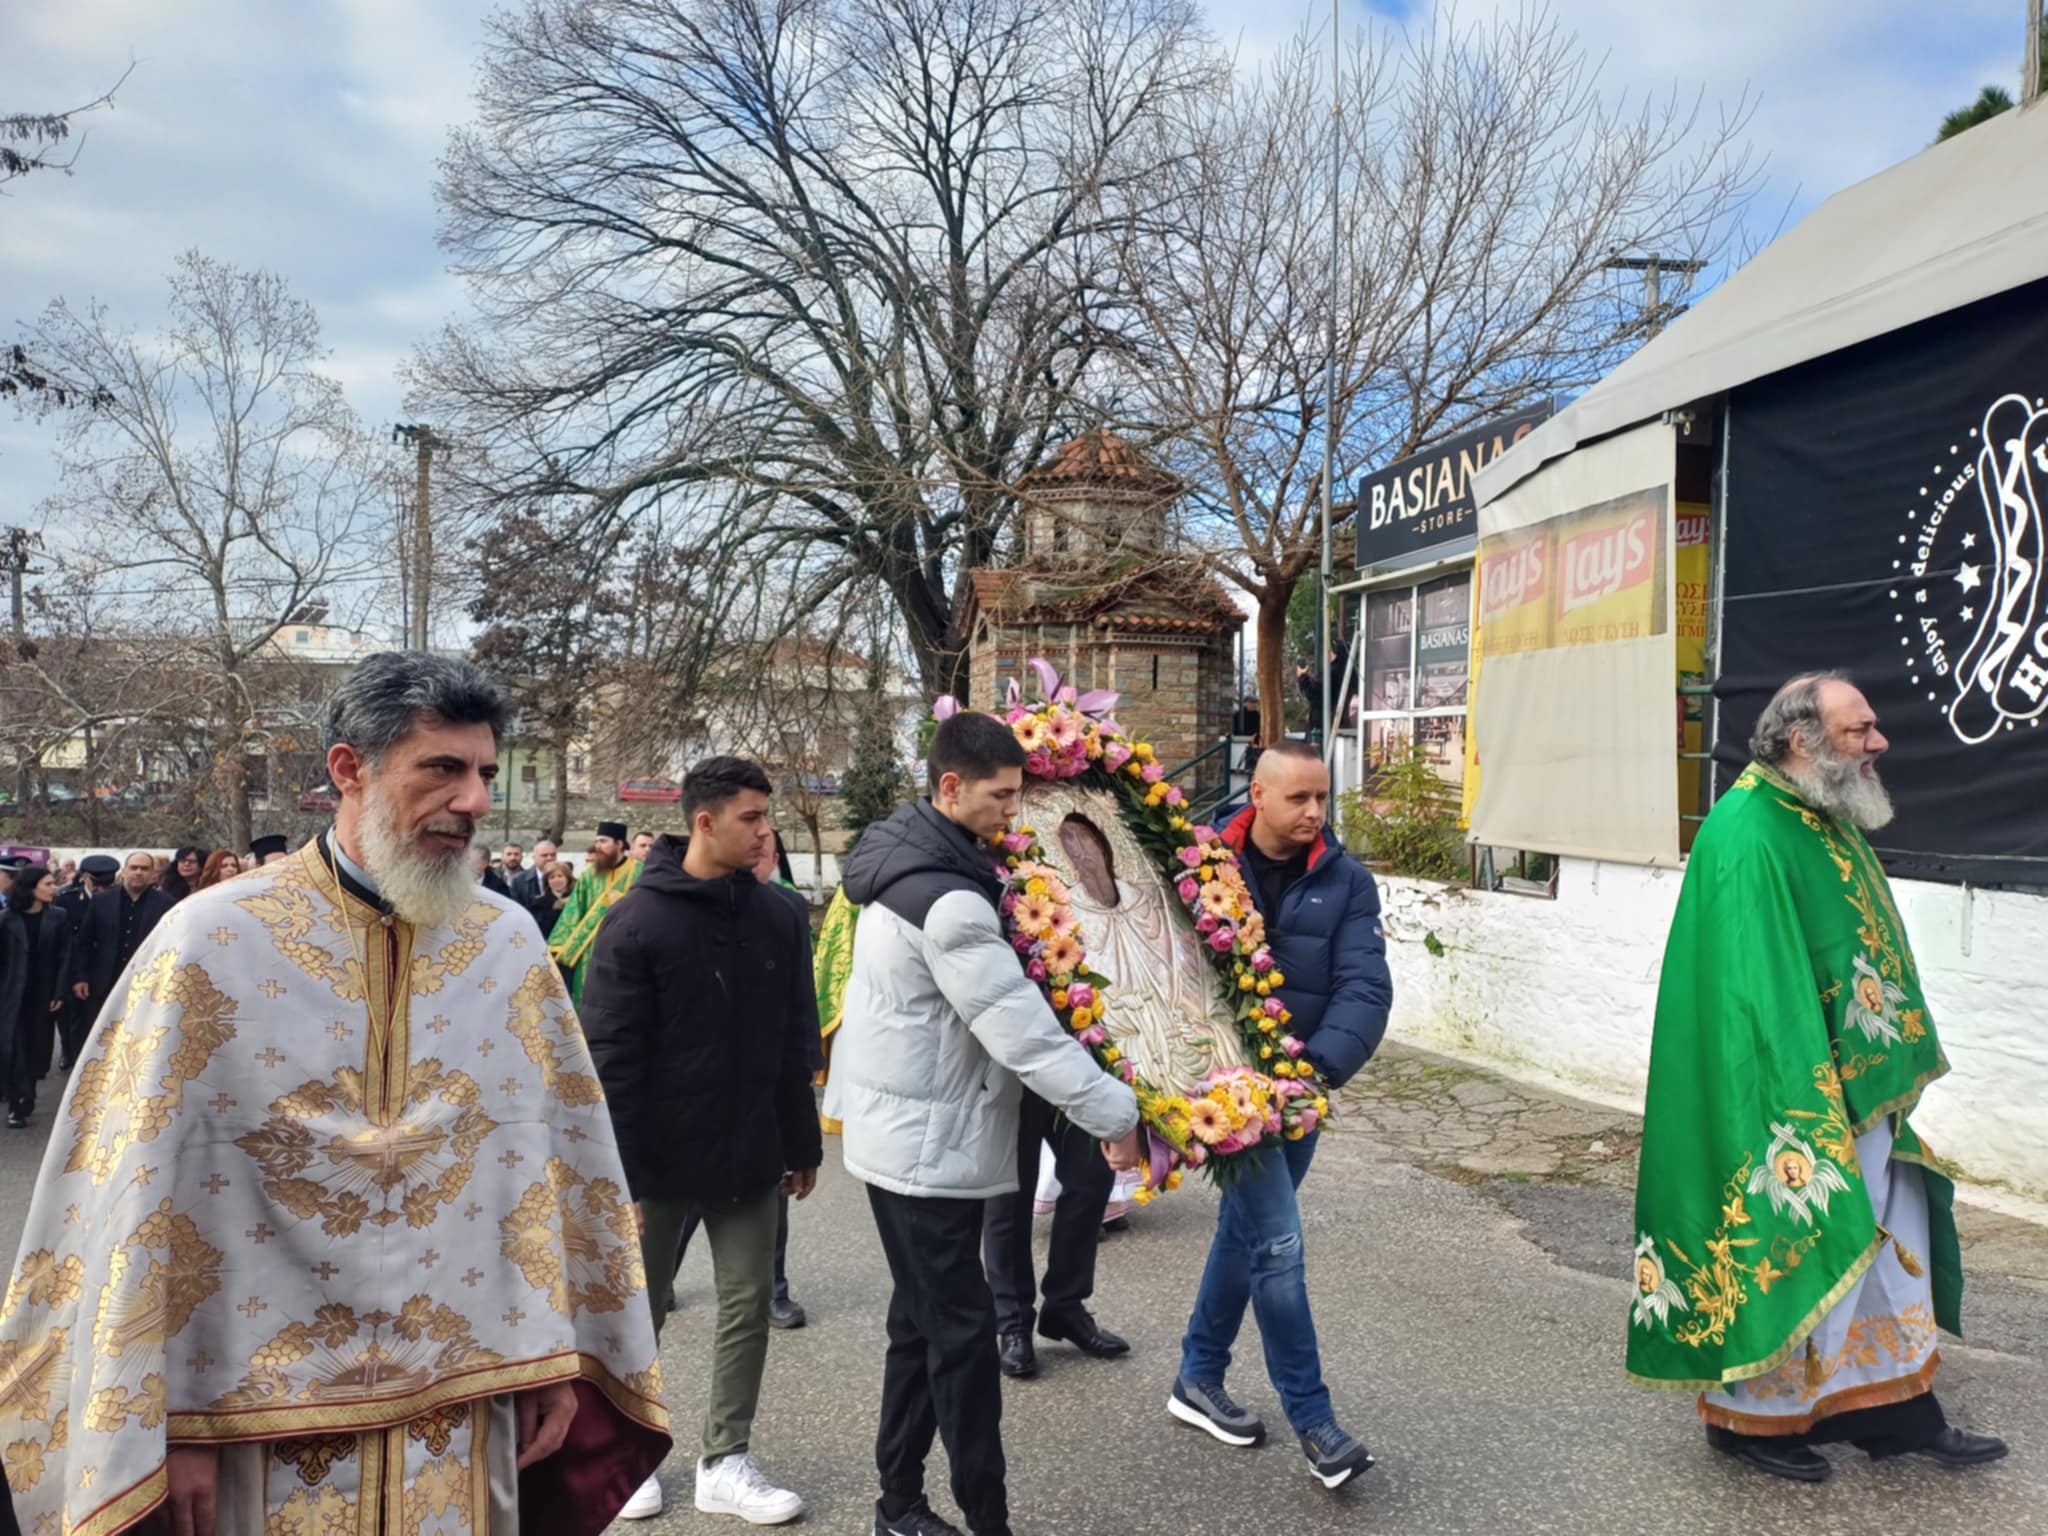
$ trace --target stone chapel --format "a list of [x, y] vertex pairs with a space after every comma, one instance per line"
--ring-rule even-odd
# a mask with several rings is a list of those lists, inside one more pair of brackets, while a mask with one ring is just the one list
[[[1175, 768], [1215, 746], [1229, 731], [1236, 686], [1235, 642], [1245, 618], [1224, 588], [1171, 546], [1169, 512], [1184, 487], [1175, 476], [1145, 460], [1117, 435], [1099, 428], [1083, 434], [1019, 479], [1019, 542], [1011, 565], [973, 570], [966, 623], [972, 708], [1000, 708], [1013, 677], [1030, 693], [1037, 688], [1024, 663], [1042, 656], [1078, 689], [1113, 689], [1121, 695], [1115, 715], [1133, 738], [1150, 741], [1162, 763]], [[1211, 788], [1224, 780], [1221, 756], [1204, 763], [1187, 787]]]

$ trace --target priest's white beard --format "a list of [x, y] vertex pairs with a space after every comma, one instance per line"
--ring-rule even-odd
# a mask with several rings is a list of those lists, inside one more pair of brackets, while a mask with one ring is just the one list
[[1811, 806], [1843, 822], [1866, 831], [1878, 831], [1894, 819], [1893, 805], [1874, 768], [1864, 774], [1862, 755], [1846, 756], [1837, 753], [1830, 743], [1822, 742], [1812, 766], [1799, 769], [1786, 764], [1780, 768]]
[[451, 927], [478, 897], [477, 879], [470, 869], [467, 844], [474, 835], [474, 822], [466, 816], [444, 816], [428, 822], [420, 831], [445, 833], [463, 838], [465, 846], [443, 851], [424, 848], [400, 825], [399, 810], [374, 779], [366, 788], [359, 831], [365, 867], [376, 883], [380, 894], [402, 920], [421, 928]]

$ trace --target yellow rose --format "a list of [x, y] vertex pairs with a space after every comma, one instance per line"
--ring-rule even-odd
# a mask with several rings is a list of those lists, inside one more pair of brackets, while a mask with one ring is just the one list
[[1170, 825], [1174, 831], [1185, 831], [1189, 825], [1185, 817], [1174, 815], [1170, 820]]
[[1270, 1060], [1274, 1054], [1273, 1047], [1269, 1044], [1262, 1044], [1260, 1048], [1260, 1058], [1263, 1060]]
[[1122, 1059], [1119, 1050], [1113, 1046], [1107, 1046], [1102, 1049], [1101, 1058], [1105, 1064], [1114, 1065]]
[[1142, 773], [1142, 763], [1135, 757], [1126, 764], [1125, 772], [1134, 777], [1139, 777]]
[[1285, 985], [1286, 977], [1277, 969], [1270, 972], [1266, 978], [1267, 982], [1274, 988]]
[[1133, 752], [1139, 762], [1151, 762], [1154, 758], [1154, 748], [1148, 743], [1141, 742], [1134, 745]]
[[1051, 1001], [1054, 1007], [1063, 1008], [1067, 1007], [1068, 995], [1064, 988], [1054, 990], [1051, 994]]
[[1247, 972], [1239, 975], [1238, 984], [1241, 990], [1251, 991], [1255, 985], [1253, 976]]
[[1175, 1168], [1167, 1174], [1164, 1183], [1165, 1189], [1169, 1191], [1177, 1190], [1182, 1183], [1183, 1175], [1181, 1169]]
[[1270, 995], [1271, 988], [1270, 983], [1262, 980], [1257, 983], [1256, 990], [1258, 994], [1262, 997]]
[[1294, 1068], [1291, 1062], [1285, 1061], [1275, 1062], [1272, 1070], [1274, 1075], [1278, 1077], [1290, 1077], [1294, 1075]]
[[1028, 894], [1037, 895], [1043, 895], [1048, 894], [1049, 887], [1043, 877], [1034, 876], [1027, 883], [1025, 889]]
[[1199, 867], [1198, 878], [1202, 883], [1208, 883], [1215, 878], [1213, 865], [1204, 864]]
[[1259, 1025], [1261, 1032], [1271, 1034], [1277, 1032], [1278, 1021], [1271, 1017], [1263, 1017]]

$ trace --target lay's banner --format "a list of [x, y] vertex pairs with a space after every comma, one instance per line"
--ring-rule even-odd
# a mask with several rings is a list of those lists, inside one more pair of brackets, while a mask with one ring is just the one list
[[[1487, 658], [1531, 651], [1661, 635], [1669, 628], [1666, 569], [1670, 559], [1665, 512], [1670, 487], [1660, 485], [1629, 493], [1514, 532], [1481, 538], [1477, 548], [1471, 657], [1472, 697], [1476, 706], [1480, 670]], [[1467, 724], [1462, 801], [1466, 826], [1479, 794], [1481, 765], [1477, 755], [1478, 731]]]

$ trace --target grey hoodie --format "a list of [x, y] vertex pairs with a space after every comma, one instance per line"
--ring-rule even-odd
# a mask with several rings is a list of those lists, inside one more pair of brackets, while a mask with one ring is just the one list
[[853, 1177], [905, 1196], [979, 1199], [1014, 1191], [1020, 1080], [1088, 1133], [1103, 1139], [1120, 1138], [1135, 1127], [1139, 1115], [1131, 1088], [1107, 1075], [1066, 1031], [1004, 937], [998, 906], [1002, 885], [986, 849], [924, 801], [868, 828], [847, 863], [845, 894], [862, 910], [824, 1112], [842, 1121], [844, 1166]]

